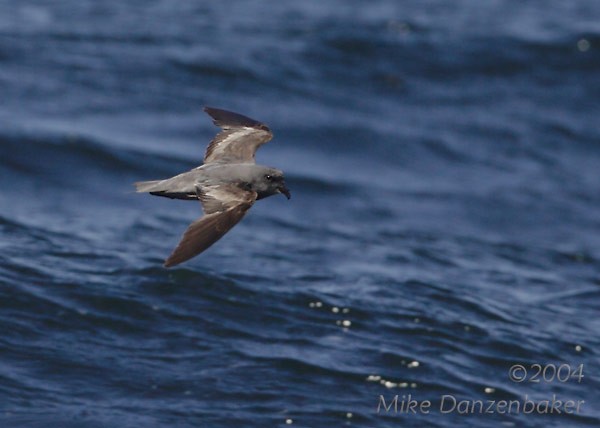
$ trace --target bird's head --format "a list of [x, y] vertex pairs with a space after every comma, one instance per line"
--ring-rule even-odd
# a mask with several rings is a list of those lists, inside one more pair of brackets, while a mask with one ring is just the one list
[[258, 199], [260, 199], [280, 193], [284, 195], [289, 199], [292, 197], [285, 183], [283, 172], [274, 168], [265, 168], [260, 174], [256, 174], [252, 183], [252, 187], [258, 194]]

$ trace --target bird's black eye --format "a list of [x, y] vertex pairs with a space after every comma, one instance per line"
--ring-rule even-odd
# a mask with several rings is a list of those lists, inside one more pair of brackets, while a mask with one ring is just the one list
[[271, 181], [273, 177], [270, 175], [265, 175], [265, 179], [268, 181]]

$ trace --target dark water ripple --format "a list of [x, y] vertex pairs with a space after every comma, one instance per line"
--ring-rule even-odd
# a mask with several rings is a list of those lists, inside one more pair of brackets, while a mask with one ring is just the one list
[[[2, 427], [290, 426], [400, 426], [598, 426], [599, 368], [600, 228], [600, 135], [596, 126], [600, 35], [597, 6], [589, 2], [426, 2], [357, 1], [207, 4], [155, 0], [148, 2], [0, 2], [0, 359], [0, 416]], [[200, 109], [206, 103], [241, 111], [269, 123], [277, 138], [258, 153], [260, 162], [283, 168], [294, 199], [272, 198], [257, 204], [240, 226], [198, 259], [169, 271], [160, 266], [189, 222], [200, 214], [197, 204], [133, 194], [133, 181], [170, 176], [196, 166], [214, 129]], [[438, 403], [444, 393], [465, 399], [515, 400], [559, 398], [585, 401], [582, 413], [566, 415], [377, 414], [378, 397], [397, 394]], [[584, 382], [516, 383], [507, 379], [510, 365], [585, 364]]]

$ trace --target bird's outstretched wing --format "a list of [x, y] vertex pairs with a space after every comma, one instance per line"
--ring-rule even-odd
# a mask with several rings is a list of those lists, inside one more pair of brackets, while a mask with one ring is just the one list
[[201, 188], [197, 188], [198, 197], [204, 207], [205, 215], [189, 225], [178, 245], [164, 263], [164, 267], [171, 267], [181, 263], [199, 254], [217, 241], [239, 222], [256, 200], [257, 196], [256, 192], [243, 190], [236, 186], [229, 184]]
[[205, 107], [204, 111], [208, 113], [212, 118], [214, 124], [222, 128], [222, 131], [216, 135], [207, 148], [204, 159], [205, 164], [213, 162], [229, 162], [233, 163], [248, 162], [255, 162], [255, 152], [261, 145], [271, 140], [273, 136], [270, 129], [264, 124], [255, 120], [239, 114], [224, 110], [209, 107]]

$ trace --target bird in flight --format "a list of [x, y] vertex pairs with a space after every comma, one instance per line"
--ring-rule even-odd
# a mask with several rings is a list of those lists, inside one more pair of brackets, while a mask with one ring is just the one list
[[164, 263], [164, 267], [172, 267], [190, 259], [208, 248], [223, 236], [241, 220], [255, 201], [280, 193], [290, 199], [290, 193], [285, 183], [283, 172], [274, 168], [255, 164], [255, 152], [259, 147], [272, 139], [272, 132], [265, 124], [237, 113], [205, 106], [204, 111], [210, 115], [214, 124], [222, 129], [214, 138], [206, 149], [203, 164], [189, 171], [164, 180], [135, 182], [136, 192], [146, 192], [152, 195], [184, 200], [199, 200], [205, 214], [190, 224], [177, 246]]

